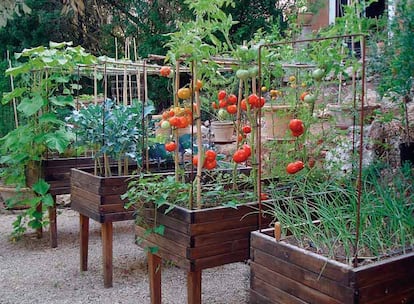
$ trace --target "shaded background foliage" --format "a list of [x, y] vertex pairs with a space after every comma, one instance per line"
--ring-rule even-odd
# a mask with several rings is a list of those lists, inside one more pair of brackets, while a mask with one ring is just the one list
[[[183, 0], [156, 0], [152, 1], [136, 0], [26, 0], [26, 4], [32, 9], [31, 14], [14, 15], [0, 31], [0, 96], [5, 92], [10, 91], [10, 80], [3, 75], [8, 66], [6, 58], [7, 50], [11, 55], [26, 48], [42, 45], [48, 45], [49, 41], [73, 41], [74, 45], [81, 45], [89, 52], [97, 56], [104, 55], [115, 57], [115, 38], [117, 38], [119, 59], [124, 57], [124, 49], [125, 37], [135, 38], [139, 58], [144, 58], [151, 54], [166, 55], [164, 45], [167, 40], [164, 34], [175, 31], [177, 21], [187, 21], [193, 18], [192, 12], [188, 10]], [[223, 10], [227, 13], [232, 14], [234, 20], [240, 21], [232, 30], [232, 43], [240, 44], [251, 39], [256, 31], [261, 28], [265, 31], [271, 28], [275, 22], [280, 22], [283, 30], [282, 13], [277, 7], [275, 1], [269, 0], [242, 0], [236, 2], [236, 8], [227, 7]], [[159, 111], [170, 104], [171, 93], [159, 88], [166, 88], [166, 79], [155, 77], [149, 80], [149, 98], [153, 100]], [[6, 134], [14, 125], [4, 117], [10, 117], [10, 105], [1, 105], [0, 112], [0, 118], [4, 116], [0, 125], [0, 136]]]

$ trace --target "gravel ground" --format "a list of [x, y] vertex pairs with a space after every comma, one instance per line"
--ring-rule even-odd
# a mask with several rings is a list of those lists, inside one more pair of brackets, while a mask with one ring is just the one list
[[[59, 207], [58, 222], [58, 247], [53, 249], [49, 247], [48, 231], [45, 230], [43, 239], [37, 239], [31, 230], [20, 241], [13, 243], [8, 239], [12, 230], [12, 223], [19, 211], [7, 211], [2, 208], [0, 203], [0, 304], [14, 304], [39, 303], [43, 304], [58, 303], [101, 303], [105, 304], [126, 303], [136, 303], [141, 304], [150, 303], [146, 259], [146, 255], [134, 242], [133, 225], [132, 221], [114, 223], [113, 260], [113, 288], [105, 289], [103, 285], [102, 252], [99, 223], [90, 220], [89, 255], [88, 271], [81, 273], [79, 269], [79, 243], [78, 230], [79, 215], [67, 207]], [[248, 303], [249, 267], [243, 263], [236, 263], [202, 271], [202, 302], [227, 304], [238, 303]], [[162, 280], [163, 304], [182, 304], [187, 303], [186, 289], [186, 276], [184, 271], [168, 263], [163, 268]]]

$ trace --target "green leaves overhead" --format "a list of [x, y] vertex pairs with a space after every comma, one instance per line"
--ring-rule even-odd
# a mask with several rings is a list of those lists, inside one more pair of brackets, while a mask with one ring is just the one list
[[45, 103], [45, 102], [41, 95], [39, 94], [35, 94], [32, 98], [26, 97], [23, 98], [17, 109], [21, 112], [27, 117], [29, 117], [37, 113], [42, 107]]

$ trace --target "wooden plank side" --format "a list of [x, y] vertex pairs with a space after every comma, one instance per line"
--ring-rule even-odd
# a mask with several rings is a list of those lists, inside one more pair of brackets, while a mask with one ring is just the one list
[[396, 294], [395, 293], [382, 296], [384, 297], [372, 299], [368, 299], [367, 302], [359, 302], [362, 304], [385, 304], [383, 303], [390, 304], [400, 304], [404, 303], [406, 304], [410, 304], [414, 303], [414, 287], [403, 292]]
[[[169, 214], [165, 214], [157, 212], [157, 216], [156, 221], [157, 225], [164, 225], [165, 227], [169, 227], [184, 234], [189, 234], [189, 224], [173, 217]], [[141, 212], [141, 214], [144, 219], [146, 223], [152, 224], [154, 220], [154, 211], [150, 209], [148, 209]]]
[[158, 245], [147, 240], [144, 239], [137, 243], [142, 248], [148, 248], [150, 247], [157, 248], [157, 252], [155, 254], [163, 259], [167, 261], [171, 261], [176, 265], [186, 271], [190, 271], [191, 270], [191, 266], [190, 261], [186, 259], [181, 256], [178, 256], [171, 252], [163, 248], [158, 246]]
[[[258, 249], [255, 249], [254, 254], [254, 263], [290, 279], [304, 285], [317, 290], [343, 303], [352, 303], [354, 299], [354, 291], [352, 288], [336, 284], [338, 283], [316, 273], [308, 271], [308, 270], [287, 262], [282, 259], [272, 256]], [[275, 280], [269, 285], [277, 284]]]
[[134, 208], [132, 207], [126, 210], [123, 203], [120, 204], [114, 204], [100, 205], [98, 208], [99, 212], [104, 213], [114, 213], [127, 212], [129, 211], [134, 212]]
[[262, 265], [258, 264], [255, 262], [251, 262], [250, 266], [251, 272], [255, 278], [259, 279], [267, 283], [271, 282], [272, 283], [267, 285], [270, 289], [270, 286], [276, 289], [284, 291], [284, 292], [293, 296], [299, 298], [308, 303], [329, 304], [339, 304], [344, 302], [333, 298], [317, 290], [304, 285], [300, 282], [298, 282], [268, 269]]
[[256, 203], [249, 203], [251, 204], [240, 205], [235, 208], [220, 206], [203, 209], [197, 210], [193, 210], [194, 216], [194, 223], [202, 223], [215, 222], [232, 218], [238, 218], [240, 221], [244, 216], [257, 218], [257, 211], [254, 207], [258, 208]]
[[76, 169], [71, 169], [71, 185], [80, 188], [88, 189], [88, 191], [98, 194], [99, 194], [99, 190], [101, 186], [101, 182], [100, 179], [92, 174]]
[[225, 242], [221, 242], [213, 245], [209, 245], [201, 247], [191, 248], [187, 248], [187, 258], [192, 259], [198, 259], [222, 254], [229, 253], [241, 250], [249, 251], [249, 238], [244, 239], [236, 240]]
[[103, 220], [98, 210], [94, 209], [90, 206], [89, 206], [82, 201], [75, 197], [76, 198], [71, 198], [71, 209], [78, 212], [83, 215], [88, 217], [98, 222], [102, 223], [104, 221]]
[[146, 229], [142, 227], [136, 225], [135, 230], [136, 236], [139, 238], [152, 243], [152, 244], [156, 244], [157, 247], [164, 249], [164, 250], [169, 252], [174, 255], [179, 256], [183, 258], [186, 258], [186, 252], [187, 248], [176, 242], [172, 240], [167, 239], [164, 237], [160, 235], [153, 233], [152, 233], [148, 235], [146, 233]]
[[345, 286], [349, 286], [350, 278], [352, 267], [332, 260], [305, 250], [295, 246], [290, 245], [283, 241], [276, 242], [274, 238], [263, 233], [256, 231], [251, 233], [251, 245], [254, 249], [258, 249], [264, 252], [283, 260], [318, 274], [322, 272], [324, 276]]
[[235, 218], [231, 218], [227, 220], [223, 220], [216, 222], [207, 222], [199, 224], [193, 224], [189, 227], [191, 236], [206, 234], [223, 231], [233, 229], [249, 226], [257, 225], [257, 217], [249, 217], [245, 218], [241, 221], [238, 217]]
[[134, 212], [130, 211], [125, 212], [124, 210], [124, 212], [112, 213], [101, 213], [102, 222], [115, 222], [120, 221], [133, 220], [135, 215], [134, 216]]
[[101, 205], [101, 196], [93, 192], [88, 191], [87, 189], [78, 187], [74, 185], [72, 185], [71, 190], [71, 198], [73, 198], [77, 199], [80, 203], [89, 205], [91, 204], [97, 207], [96, 208]]
[[392, 280], [396, 276], [406, 273], [414, 269], [414, 252], [402, 255], [388, 258], [374, 263], [363, 266], [358, 267], [354, 269], [355, 280], [355, 284], [360, 288], [373, 284], [377, 282]]
[[284, 303], [295, 304], [309, 304], [302, 300], [293, 296], [288, 293], [284, 292], [284, 291], [269, 285], [264, 281], [263, 281], [258, 278], [252, 272], [251, 279], [251, 290], [255, 291], [256, 293], [268, 298], [271, 299], [272, 303], [281, 303], [286, 304]]
[[192, 239], [192, 246], [195, 247], [205, 246], [211, 244], [215, 244], [224, 240], [228, 241], [233, 240], [242, 239], [247, 237], [250, 238], [250, 232], [256, 230], [256, 225], [248, 226], [240, 228], [232, 229], [219, 232], [216, 233], [204, 234], [191, 237]]
[[[169, 206], [162, 206], [156, 210], [161, 214], [167, 215], [176, 219], [187, 223], [191, 223], [192, 221], [194, 211], [178, 206], [176, 206], [166, 214], [165, 213]], [[148, 207], [148, 209], [150, 209], [154, 210], [154, 207]]]
[[270, 299], [258, 293], [254, 290], [250, 289], [249, 294], [249, 304], [284, 304], [279, 302], [278, 302], [270, 300]]
[[229, 253], [203, 258], [192, 260], [192, 266], [191, 271], [196, 271], [219, 266], [231, 263], [240, 262], [246, 261], [248, 258], [248, 252], [245, 250], [240, 250], [235, 252]]
[[379, 282], [363, 288], [358, 288], [358, 298], [361, 303], [367, 303], [379, 301], [385, 297], [394, 298], [398, 298], [399, 295], [410, 294], [411, 291], [411, 299], [414, 295], [414, 269], [410, 268], [403, 272], [398, 275], [391, 277], [386, 274], [388, 273], [383, 273], [378, 276], [384, 276], [388, 278], [388, 280]]
[[101, 198], [101, 204], [104, 205], [109, 204], [107, 205], [116, 204], [125, 204], [129, 201], [126, 199], [122, 199], [121, 196], [123, 193], [122, 194], [116, 193], [108, 193], [110, 194], [102, 195]]

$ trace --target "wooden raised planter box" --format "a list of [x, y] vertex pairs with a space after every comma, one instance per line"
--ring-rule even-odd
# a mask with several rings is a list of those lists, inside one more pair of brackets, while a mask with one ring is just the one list
[[257, 231], [251, 233], [251, 271], [250, 304], [287, 303], [373, 303], [414, 303], [414, 256], [413, 252], [389, 258], [376, 262], [354, 268], [349, 265], [341, 263], [281, 241], [277, 242], [272, 235], [274, 229], [268, 229], [261, 232]]
[[[144, 248], [148, 246], [157, 247], [158, 251], [154, 254], [149, 254], [149, 264], [151, 299], [151, 303], [161, 303], [161, 259], [173, 261], [178, 266], [187, 272], [188, 303], [201, 303], [201, 270], [231, 263], [244, 261], [249, 259], [250, 239], [250, 232], [259, 228], [257, 211], [253, 207], [257, 207], [257, 203], [241, 204], [237, 208], [225, 207], [214, 207], [197, 210], [191, 210], [177, 206], [166, 215], [163, 208], [157, 209], [157, 225], [165, 225], [164, 235], [152, 234], [146, 236], [144, 227], [136, 226], [136, 234], [140, 238], [139, 245]], [[151, 224], [155, 212], [153, 208], [147, 208], [142, 214], [147, 222]], [[270, 219], [262, 218], [262, 226], [268, 226]]]

